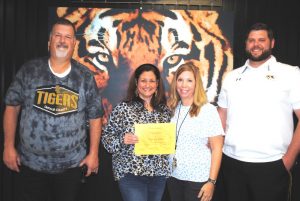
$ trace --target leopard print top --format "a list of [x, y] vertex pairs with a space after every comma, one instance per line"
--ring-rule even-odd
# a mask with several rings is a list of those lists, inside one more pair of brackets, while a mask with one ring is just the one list
[[103, 131], [102, 138], [102, 142], [106, 150], [112, 154], [113, 169], [115, 180], [118, 180], [123, 177], [128, 173], [141, 176], [170, 176], [170, 166], [168, 160], [168, 155], [146, 155], [138, 156], [134, 154], [134, 145], [128, 145], [124, 144], [123, 139], [124, 134], [129, 132], [134, 133], [134, 123], [163, 123], [170, 122], [170, 110], [164, 105], [160, 105], [161, 112], [155, 110], [151, 112], [145, 109], [142, 103], [136, 102], [131, 103], [121, 102], [112, 110], [109, 120]]

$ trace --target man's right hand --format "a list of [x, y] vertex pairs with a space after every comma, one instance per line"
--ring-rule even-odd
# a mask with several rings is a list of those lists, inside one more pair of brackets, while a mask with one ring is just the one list
[[4, 148], [3, 156], [3, 160], [6, 166], [10, 169], [14, 171], [19, 172], [19, 167], [21, 164], [19, 154], [18, 154], [16, 149], [13, 147], [9, 147], [11, 148]]
[[4, 145], [3, 160], [6, 166], [10, 169], [14, 171], [19, 172], [19, 167], [21, 164], [19, 154], [18, 154], [16, 149], [15, 148], [15, 135], [17, 126], [18, 118], [21, 109], [20, 105], [15, 106], [11, 106], [7, 105], [4, 112], [3, 124], [4, 130]]

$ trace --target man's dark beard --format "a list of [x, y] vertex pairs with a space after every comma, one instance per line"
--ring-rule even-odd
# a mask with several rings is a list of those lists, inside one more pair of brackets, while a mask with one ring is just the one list
[[270, 49], [265, 51], [258, 57], [256, 57], [252, 56], [251, 52], [247, 50], [246, 49], [246, 54], [249, 60], [256, 61], [262, 61], [268, 58], [269, 58], [269, 57], [272, 53], [272, 49]]

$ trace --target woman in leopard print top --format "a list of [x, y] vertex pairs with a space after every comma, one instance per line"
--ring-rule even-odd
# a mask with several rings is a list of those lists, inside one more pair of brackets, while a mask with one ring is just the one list
[[118, 181], [121, 193], [124, 201], [142, 200], [153, 201], [160, 201], [165, 188], [166, 177], [170, 175], [170, 166], [168, 160], [168, 155], [144, 155], [138, 156], [134, 154], [134, 144], [138, 142], [138, 137], [134, 134], [134, 123], [164, 123], [170, 121], [170, 111], [166, 105], [165, 92], [159, 70], [154, 66], [150, 64], [144, 64], [137, 68], [132, 77], [129, 84], [126, 100], [120, 103], [113, 109], [108, 122], [103, 131], [102, 142], [107, 151], [112, 154], [114, 178]]

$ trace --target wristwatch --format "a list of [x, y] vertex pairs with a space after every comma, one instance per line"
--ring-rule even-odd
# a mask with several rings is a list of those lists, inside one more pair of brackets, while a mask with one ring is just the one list
[[216, 184], [216, 180], [209, 178], [208, 178], [207, 182], [209, 182], [215, 185]]

